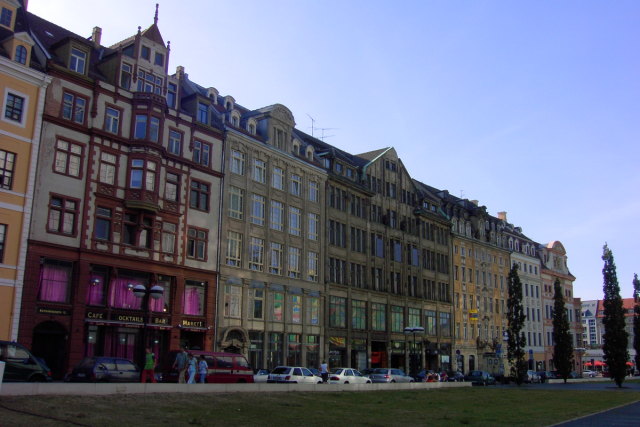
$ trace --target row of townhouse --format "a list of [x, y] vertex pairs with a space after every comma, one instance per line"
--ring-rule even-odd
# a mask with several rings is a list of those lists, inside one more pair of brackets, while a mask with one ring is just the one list
[[[520, 263], [528, 318], [526, 332], [535, 368], [551, 368], [550, 318], [542, 309], [552, 303], [552, 281], [562, 277], [568, 303], [573, 304], [572, 281], [562, 244], [538, 245], [506, 221], [506, 212], [494, 217], [476, 203], [458, 198], [413, 179], [392, 147], [353, 155], [297, 130], [292, 112], [281, 104], [251, 110], [237, 103], [233, 97], [193, 82], [181, 66], [169, 74], [170, 47], [158, 30], [158, 10], [151, 26], [110, 47], [101, 45], [102, 30], [96, 27], [90, 37], [82, 37], [30, 13], [14, 0], [0, 0], [1, 7], [11, 13], [2, 48], [2, 74], [23, 76], [6, 86], [2, 110], [2, 263], [1, 338], [16, 339], [44, 358], [59, 378], [85, 355], [114, 355], [141, 361], [146, 346], [163, 358], [180, 346], [243, 353], [255, 369], [283, 364], [317, 366], [324, 358], [331, 366], [382, 367], [504, 371], [503, 334], [506, 328], [507, 274], [512, 263]], [[579, 328], [579, 309], [573, 322]]]

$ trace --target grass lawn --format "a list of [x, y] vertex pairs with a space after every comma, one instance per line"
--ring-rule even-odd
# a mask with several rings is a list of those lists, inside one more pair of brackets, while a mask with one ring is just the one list
[[351, 424], [371, 426], [426, 425], [432, 426], [471, 425], [545, 426], [605, 409], [640, 400], [640, 393], [632, 392], [600, 391], [538, 390], [531, 388], [493, 388], [473, 387], [457, 389], [359, 392], [192, 394], [164, 394], [85, 396], [5, 396], [0, 399], [0, 425], [37, 427], [71, 425], [106, 426], [173, 425], [267, 426], [300, 425], [322, 426]]

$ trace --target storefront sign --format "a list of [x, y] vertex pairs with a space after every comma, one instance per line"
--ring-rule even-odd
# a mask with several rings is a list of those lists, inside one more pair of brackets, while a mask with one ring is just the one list
[[330, 345], [334, 347], [345, 348], [346, 346], [346, 339], [343, 337], [331, 337], [329, 338], [330, 342]]
[[151, 320], [151, 324], [154, 325], [168, 325], [169, 323], [168, 318], [164, 318], [154, 317]]
[[181, 326], [186, 327], [191, 327], [204, 328], [205, 326], [205, 322], [203, 321], [197, 321], [185, 319], [183, 319], [181, 323]]
[[106, 313], [100, 312], [94, 312], [88, 311], [86, 317], [88, 318], [86, 319], [99, 320], [105, 320], [106, 318]]
[[478, 310], [476, 309], [471, 309], [473, 310], [469, 310], [469, 318], [470, 322], [475, 323], [479, 322], [478, 321]]
[[144, 323], [144, 319], [143, 316], [130, 315], [120, 314], [112, 314], [112, 320], [115, 320], [120, 322], [135, 323], [140, 323], [140, 324]]
[[37, 309], [37, 313], [41, 314], [60, 315], [70, 315], [70, 311], [66, 309], [40, 307], [39, 307]]

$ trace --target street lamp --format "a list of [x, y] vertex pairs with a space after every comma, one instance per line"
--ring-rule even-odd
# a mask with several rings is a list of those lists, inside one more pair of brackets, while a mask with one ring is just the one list
[[[147, 344], [147, 325], [151, 322], [150, 315], [151, 310], [149, 297], [155, 300], [162, 298], [164, 293], [164, 288], [158, 285], [154, 285], [148, 289], [140, 283], [136, 284], [129, 283], [127, 286], [133, 293], [135, 297], [143, 299], [142, 304], [144, 315], [142, 334], [142, 357], [141, 362], [144, 366], [145, 358], [145, 351], [146, 347], [154, 347]], [[156, 359], [158, 356], [156, 353]]]
[[425, 328], [418, 326], [412, 327], [404, 327], [404, 334], [413, 334], [413, 346], [411, 350], [410, 357], [411, 361], [410, 366], [410, 375], [413, 376], [417, 375], [418, 361], [415, 353], [416, 347], [416, 333], [424, 333]]

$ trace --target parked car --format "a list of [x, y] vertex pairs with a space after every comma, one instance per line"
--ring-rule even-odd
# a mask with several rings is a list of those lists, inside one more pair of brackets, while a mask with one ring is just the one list
[[593, 378], [597, 376], [597, 372], [595, 371], [589, 370], [585, 370], [582, 372], [582, 376], [585, 378]]
[[375, 369], [376, 368], [367, 368], [360, 370], [360, 371], [363, 376], [369, 377], [372, 374]]
[[373, 383], [390, 383], [411, 382], [415, 382], [413, 377], [410, 376], [400, 369], [388, 368], [376, 368], [369, 376], [369, 377]]
[[[212, 352], [197, 350], [188, 351], [197, 358], [203, 355], [208, 366], [208, 372], [206, 378], [206, 383], [254, 383], [254, 374], [246, 358], [241, 354], [234, 353]], [[162, 374], [163, 382], [178, 382], [179, 371], [172, 367], [178, 351], [171, 351], [165, 365], [161, 368]]]
[[3, 379], [4, 382], [26, 381], [33, 382], [45, 382], [52, 381], [51, 371], [46, 365], [37, 358], [25, 347], [15, 342], [5, 341], [0, 341], [0, 361], [5, 362], [5, 369]]
[[447, 374], [447, 381], [450, 382], [463, 382], [465, 377], [463, 373], [459, 371], [449, 371]]
[[321, 374], [319, 370], [315, 368], [308, 368], [314, 375], [320, 378], [322, 378]]
[[139, 382], [141, 372], [137, 365], [130, 360], [124, 358], [108, 357], [84, 357], [73, 369], [67, 380], [73, 382]]
[[465, 376], [465, 380], [477, 385], [492, 385], [496, 384], [496, 380], [489, 372], [479, 370], [475, 370], [470, 372]]
[[272, 370], [267, 381], [269, 383], [295, 383], [318, 384], [322, 383], [322, 379], [314, 375], [308, 368], [300, 367], [279, 366]]
[[525, 380], [526, 383], [540, 383], [541, 379], [540, 375], [536, 372], [532, 370], [528, 370], [527, 373]]
[[432, 370], [422, 370], [419, 372], [414, 377], [415, 382], [439, 382], [441, 379], [441, 375], [438, 373]]
[[350, 368], [336, 368], [331, 370], [328, 379], [328, 383], [333, 384], [355, 384], [372, 383], [371, 379], [362, 375], [358, 370]]
[[269, 370], [265, 369], [261, 369], [257, 370], [253, 377], [254, 381], [254, 383], [262, 383], [267, 382], [269, 375]]

